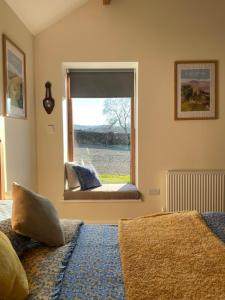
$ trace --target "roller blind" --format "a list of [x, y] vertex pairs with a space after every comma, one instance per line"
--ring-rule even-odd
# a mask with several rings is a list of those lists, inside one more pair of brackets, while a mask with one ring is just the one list
[[74, 70], [69, 70], [70, 82], [70, 92], [71, 98], [100, 98], [133, 97], [134, 95], [134, 69], [123, 69], [117, 70], [113, 69], [83, 70], [76, 70], [72, 69]]

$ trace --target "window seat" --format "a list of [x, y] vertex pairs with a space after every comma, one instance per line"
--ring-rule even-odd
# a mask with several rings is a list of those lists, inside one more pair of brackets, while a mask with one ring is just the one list
[[105, 184], [100, 187], [93, 189], [82, 191], [78, 188], [71, 190], [65, 190], [64, 193], [64, 200], [105, 200], [109, 199], [111, 200], [130, 199], [134, 200], [141, 199], [141, 195], [136, 186], [132, 184]]

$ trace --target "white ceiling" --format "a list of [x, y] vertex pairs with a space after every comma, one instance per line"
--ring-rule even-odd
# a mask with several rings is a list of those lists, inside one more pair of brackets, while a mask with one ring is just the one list
[[89, 0], [5, 0], [5, 1], [22, 21], [26, 26], [34, 35], [40, 32], [45, 29], [49, 26], [55, 23], [65, 16], [72, 12], [75, 9], [86, 3]]

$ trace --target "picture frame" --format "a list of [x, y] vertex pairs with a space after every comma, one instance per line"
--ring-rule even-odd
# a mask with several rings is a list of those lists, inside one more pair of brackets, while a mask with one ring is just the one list
[[26, 57], [24, 52], [11, 40], [4, 34], [2, 35], [3, 53], [3, 71], [4, 89], [3, 108], [3, 112], [4, 116], [9, 117], [23, 119], [27, 119], [27, 111], [26, 88]]
[[192, 120], [215, 119], [217, 118], [217, 78], [218, 62], [215, 60], [206, 60], [204, 61], [176, 61], [174, 65], [175, 73], [175, 120]]

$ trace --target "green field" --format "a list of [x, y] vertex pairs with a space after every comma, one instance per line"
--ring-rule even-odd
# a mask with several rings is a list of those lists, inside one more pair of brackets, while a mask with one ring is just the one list
[[105, 174], [98, 174], [99, 178], [103, 184], [112, 183], [130, 183], [130, 175], [121, 175]]
[[182, 112], [189, 111], [207, 111], [209, 110], [209, 106], [208, 106], [204, 103], [199, 102], [193, 103], [190, 102], [186, 100], [183, 100], [181, 103], [181, 110]]

